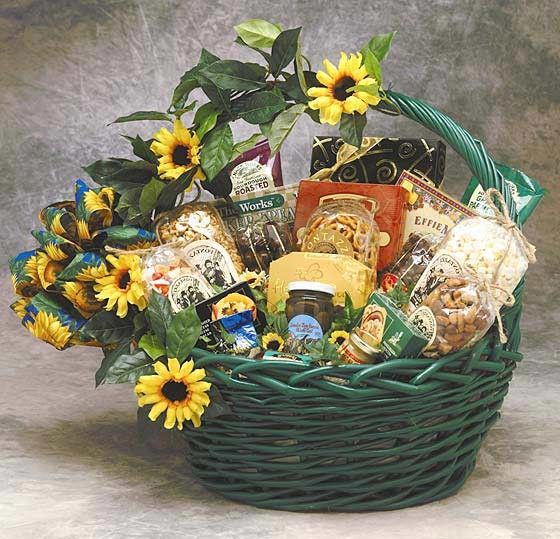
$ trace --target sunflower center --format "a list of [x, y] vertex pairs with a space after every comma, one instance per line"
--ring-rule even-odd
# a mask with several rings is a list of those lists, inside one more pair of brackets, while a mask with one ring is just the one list
[[191, 161], [189, 155], [189, 148], [185, 146], [179, 145], [174, 150], [172, 155], [173, 163], [177, 165], [188, 165]]
[[118, 280], [118, 285], [121, 290], [126, 290], [130, 282], [130, 274], [128, 270], [124, 271], [119, 275]]
[[187, 397], [188, 393], [188, 388], [183, 382], [179, 382], [171, 380], [164, 384], [162, 390], [162, 394], [169, 400], [173, 402], [176, 401], [182, 401]]
[[353, 78], [349, 77], [350, 76], [345, 76], [338, 81], [335, 85], [333, 89], [334, 98], [340, 101], [344, 101], [349, 95], [347, 92], [348, 89], [356, 85], [356, 83]]
[[342, 345], [345, 341], [346, 339], [343, 337], [337, 337], [335, 341], [338, 346]]
[[276, 340], [273, 340], [269, 342], [267, 348], [271, 350], [279, 350], [280, 346], [280, 342]]

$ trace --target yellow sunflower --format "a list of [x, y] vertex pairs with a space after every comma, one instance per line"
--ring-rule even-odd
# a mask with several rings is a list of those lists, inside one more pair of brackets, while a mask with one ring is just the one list
[[193, 370], [194, 366], [193, 360], [186, 361], [182, 366], [176, 358], [169, 358], [167, 368], [160, 360], [153, 365], [156, 375], [148, 375], [140, 377], [134, 391], [139, 395], [138, 404], [141, 408], [147, 404], [153, 405], [148, 416], [154, 422], [166, 410], [166, 417], [164, 425], [165, 429], [172, 429], [177, 422], [177, 429], [182, 430], [184, 420], [190, 420], [196, 428], [201, 425], [201, 416], [204, 412], [204, 408], [210, 404], [210, 398], [206, 393], [211, 387], [210, 383], [202, 381], [207, 375], [204, 369]]
[[337, 330], [332, 332], [328, 340], [331, 344], [338, 346], [342, 345], [347, 338], [349, 337], [349, 333], [346, 331], [341, 330]]
[[41, 285], [45, 290], [54, 284], [58, 273], [64, 268], [63, 264], [50, 258], [45, 252], [39, 252], [37, 256], [37, 271]]
[[65, 234], [66, 232], [61, 222], [61, 217], [62, 217], [60, 213], [57, 213], [53, 218], [50, 224], [50, 231], [56, 234], [61, 236]]
[[85, 220], [79, 219], [78, 218], [76, 222], [77, 228], [78, 238], [81, 240], [91, 240], [91, 234], [89, 230], [88, 224]]
[[102, 309], [103, 307], [96, 299], [94, 291], [90, 283], [72, 281], [64, 283], [63, 287], [63, 296], [67, 298], [82, 315], [85, 318], [89, 318], [95, 313]]
[[66, 326], [62, 325], [60, 321], [54, 315], [46, 313], [45, 311], [39, 311], [34, 320], [31, 320], [25, 323], [25, 327], [37, 338], [53, 345], [59, 350], [63, 349], [71, 338], [72, 334]]
[[20, 319], [23, 319], [26, 314], [26, 308], [29, 304], [31, 302], [31, 298], [21, 297], [12, 303], [11, 307], [12, 309]]
[[31, 284], [40, 284], [38, 269], [38, 255], [35, 254], [28, 259], [25, 264], [25, 274], [31, 278]]
[[94, 281], [102, 277], [106, 277], [109, 273], [107, 267], [104, 262], [97, 266], [89, 266], [85, 268], [76, 275], [76, 280], [84, 282], [89, 282]]
[[342, 113], [351, 114], [355, 112], [363, 114], [367, 111], [368, 105], [377, 105], [380, 101], [379, 96], [364, 91], [350, 92], [346, 91], [355, 86], [372, 86], [372, 90], [377, 94], [379, 87], [378, 81], [368, 76], [366, 69], [362, 64], [362, 57], [360, 53], [350, 54], [349, 58], [343, 51], [337, 69], [327, 58], [323, 62], [327, 72], [318, 71], [316, 77], [322, 87], [313, 87], [308, 89], [308, 96], [316, 98], [309, 102], [310, 109], [320, 110], [320, 122], [335, 125], [340, 121]]
[[270, 332], [262, 337], [262, 345], [264, 349], [269, 350], [273, 350], [280, 351], [283, 349], [285, 341], [281, 336], [274, 332]]
[[[105, 187], [100, 189], [98, 193], [93, 190], [87, 191], [84, 195], [84, 202], [86, 210], [92, 213], [97, 212], [101, 212], [103, 226], [107, 227], [111, 224], [113, 217], [111, 207], [112, 209], [115, 194], [112, 188]], [[90, 238], [82, 238], [86, 240]]]
[[[173, 133], [169, 132], [166, 128], [162, 128], [153, 136], [154, 140], [149, 148], [159, 157], [158, 173], [162, 179], [171, 180], [175, 180], [184, 173], [196, 167], [196, 172], [193, 179], [203, 180], [205, 176], [200, 166], [199, 152], [200, 148], [200, 142], [195, 132], [191, 133], [183, 124], [180, 119], [175, 119]], [[188, 189], [192, 188], [192, 182]]]
[[144, 310], [147, 305], [139, 256], [132, 254], [122, 254], [118, 258], [112, 255], [106, 257], [108, 262], [113, 266], [108, 275], [97, 278], [94, 288], [97, 293], [96, 297], [99, 301], [108, 300], [107, 304], [105, 308], [110, 312], [117, 303], [117, 316], [123, 318], [128, 314], [128, 304], [136, 305], [140, 310]]
[[64, 260], [69, 257], [63, 250], [60, 246], [52, 242], [47, 242], [44, 246], [46, 253], [50, 259], [56, 261], [60, 261]]

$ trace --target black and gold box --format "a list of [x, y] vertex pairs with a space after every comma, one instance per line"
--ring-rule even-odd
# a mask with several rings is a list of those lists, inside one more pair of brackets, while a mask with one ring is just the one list
[[[374, 144], [362, 157], [350, 161], [341, 165], [330, 177], [332, 181], [341, 182], [388, 184], [395, 184], [403, 171], [407, 170], [438, 187], [443, 182], [446, 156], [446, 146], [439, 140], [392, 138], [372, 138]], [[311, 162], [311, 175], [323, 169], [332, 167], [336, 164], [338, 150], [343, 143], [342, 139], [337, 137], [320, 136], [314, 137]]]

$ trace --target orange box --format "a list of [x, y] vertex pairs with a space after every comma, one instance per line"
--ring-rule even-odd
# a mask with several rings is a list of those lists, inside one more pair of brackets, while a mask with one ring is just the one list
[[301, 180], [299, 188], [296, 206], [294, 228], [295, 239], [300, 241], [310, 215], [318, 205], [321, 198], [327, 195], [344, 193], [361, 195], [369, 198], [373, 198], [379, 203], [379, 208], [375, 215], [375, 220], [380, 230], [380, 248], [377, 269], [381, 270], [395, 259], [402, 246], [408, 193], [403, 187], [394, 185], [344, 183], [308, 180]]

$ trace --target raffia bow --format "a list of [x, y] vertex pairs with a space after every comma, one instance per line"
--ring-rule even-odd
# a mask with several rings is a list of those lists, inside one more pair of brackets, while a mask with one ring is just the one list
[[[496, 188], [489, 188], [485, 193], [489, 207], [493, 210], [495, 215], [487, 218], [499, 224], [508, 230], [511, 230], [518, 241], [529, 263], [536, 263], [536, 248], [528, 241], [514, 221], [510, 217], [504, 197]], [[499, 209], [492, 197], [494, 197], [498, 200], [500, 207]]]
[[314, 173], [310, 178], [312, 180], [320, 180], [327, 181], [334, 175], [339, 168], [366, 155], [368, 151], [379, 143], [383, 139], [380, 137], [363, 137], [361, 146], [359, 148], [345, 143], [341, 145], [337, 152], [335, 164], [330, 167], [324, 168]]

